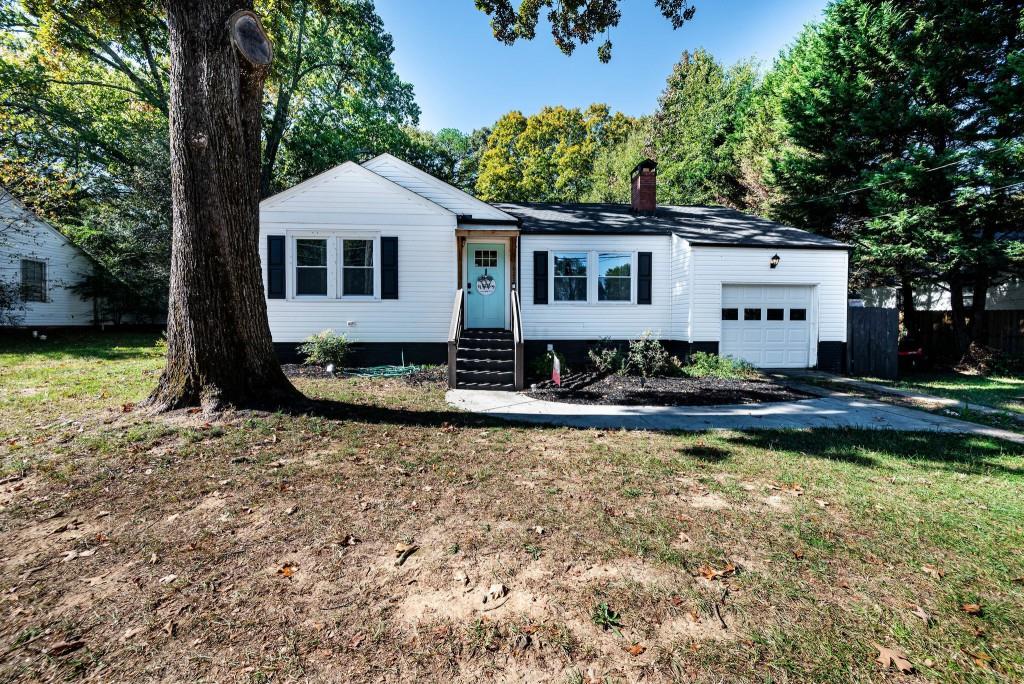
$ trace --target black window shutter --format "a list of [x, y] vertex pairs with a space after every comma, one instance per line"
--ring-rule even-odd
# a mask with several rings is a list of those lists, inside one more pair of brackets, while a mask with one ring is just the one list
[[637, 304], [648, 305], [652, 303], [652, 252], [640, 252], [638, 255], [638, 277]]
[[267, 236], [267, 299], [286, 299], [286, 281], [285, 236]]
[[533, 292], [534, 290], [533, 303], [536, 305], [544, 305], [548, 304], [548, 251], [533, 251], [533, 264], [534, 268], [533, 281]]
[[381, 299], [399, 299], [398, 288], [399, 281], [398, 272], [398, 237], [381, 237]]

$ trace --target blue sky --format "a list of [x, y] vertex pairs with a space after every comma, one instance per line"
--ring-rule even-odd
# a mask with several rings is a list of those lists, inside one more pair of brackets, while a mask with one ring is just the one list
[[675, 32], [657, 10], [653, 0], [623, 0], [623, 17], [618, 27], [612, 30], [613, 58], [609, 65], [598, 62], [594, 44], [580, 47], [572, 57], [566, 57], [554, 46], [546, 26], [539, 26], [536, 39], [509, 47], [495, 41], [486, 15], [475, 9], [473, 0], [376, 0], [377, 9], [396, 44], [395, 60], [400, 77], [413, 84], [422, 112], [420, 126], [432, 130], [450, 126], [467, 131], [492, 123], [508, 110], [517, 109], [529, 115], [545, 105], [585, 106], [593, 102], [606, 102], [614, 109], [634, 116], [652, 112], [669, 73], [683, 50], [703, 47], [727, 64], [752, 56], [768, 65], [783, 47], [791, 42], [805, 23], [819, 19], [827, 0], [696, 0], [696, 18]]

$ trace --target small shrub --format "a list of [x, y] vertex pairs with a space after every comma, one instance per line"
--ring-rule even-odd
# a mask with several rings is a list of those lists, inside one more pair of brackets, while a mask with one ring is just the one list
[[748, 362], [705, 352], [695, 352], [690, 355], [689, 363], [681, 370], [690, 377], [712, 377], [724, 379], [748, 379], [757, 376], [757, 370]]
[[530, 361], [528, 368], [531, 377], [547, 379], [551, 377], [552, 371], [553, 361], [556, 355], [560, 361], [561, 376], [568, 374], [569, 370], [564, 356], [556, 352], [548, 351], [546, 353]]
[[298, 350], [305, 358], [305, 363], [309, 365], [317, 365], [324, 366], [328, 364], [341, 365], [348, 355], [350, 350], [350, 343], [346, 335], [337, 333], [329, 329], [308, 337]]
[[631, 340], [626, 357], [626, 363], [625, 368], [627, 373], [640, 376], [643, 380], [663, 374], [669, 371], [671, 367], [670, 356], [658, 339], [649, 331], [645, 331], [639, 340]]
[[625, 363], [625, 359], [622, 350], [613, 343], [610, 338], [602, 338], [597, 345], [588, 350], [588, 356], [592, 364], [597, 371], [603, 374], [608, 374], [617, 373], [621, 371]]

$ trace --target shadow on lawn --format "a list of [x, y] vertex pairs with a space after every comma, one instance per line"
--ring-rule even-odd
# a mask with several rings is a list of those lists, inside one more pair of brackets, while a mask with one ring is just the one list
[[940, 433], [841, 429], [843, 430], [747, 432], [725, 438], [734, 445], [769, 450], [795, 452], [816, 458], [845, 462], [864, 467], [879, 468], [884, 467], [883, 456], [899, 460], [927, 462], [943, 469], [969, 474], [1004, 475], [1024, 478], [1024, 462], [1013, 465], [997, 462], [998, 458], [1024, 456], [1024, 446], [975, 436]]
[[121, 361], [154, 356], [154, 346], [160, 337], [160, 333], [150, 332], [137, 332], [127, 333], [112, 331], [108, 333], [65, 330], [45, 330], [46, 340], [34, 339], [30, 333], [23, 330], [0, 332], [0, 349], [4, 353], [36, 356], [69, 357], [110, 361]]

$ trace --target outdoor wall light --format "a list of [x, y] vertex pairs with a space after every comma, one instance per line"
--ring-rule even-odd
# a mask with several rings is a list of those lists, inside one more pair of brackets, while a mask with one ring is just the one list
[[775, 269], [779, 264], [781, 260], [779, 255], [776, 254], [770, 258], [770, 268]]

